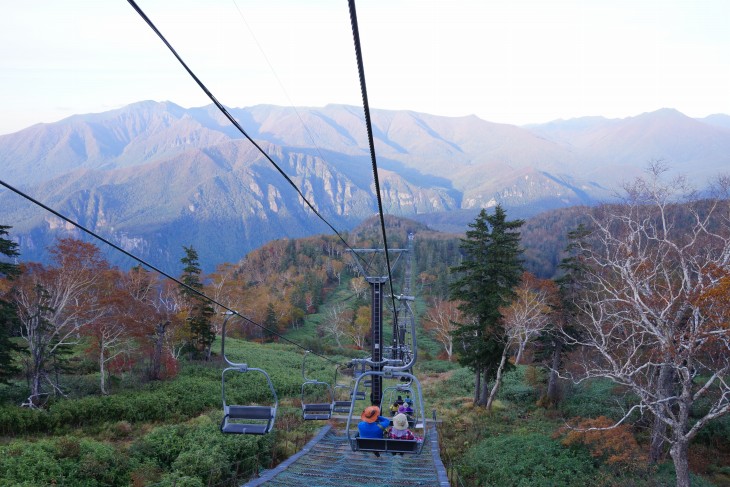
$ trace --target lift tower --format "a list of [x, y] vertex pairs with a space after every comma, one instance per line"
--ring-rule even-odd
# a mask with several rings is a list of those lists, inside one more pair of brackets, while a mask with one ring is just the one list
[[[371, 354], [370, 361], [371, 370], [380, 371], [386, 360], [383, 356], [383, 323], [382, 319], [383, 309], [384, 286], [388, 281], [387, 269], [385, 274], [372, 274], [374, 266], [382, 269], [383, 265], [371, 265], [385, 258], [385, 249], [351, 249], [351, 251], [364, 258], [354, 258], [360, 272], [365, 278], [370, 287], [371, 303]], [[371, 378], [371, 404], [380, 405], [382, 397], [382, 376], [376, 375]], [[387, 249], [391, 256], [396, 253], [397, 257], [393, 265], [392, 272], [401, 254], [408, 249]], [[362, 264], [365, 260], [364, 256], [371, 257], [368, 269], [364, 268]]]

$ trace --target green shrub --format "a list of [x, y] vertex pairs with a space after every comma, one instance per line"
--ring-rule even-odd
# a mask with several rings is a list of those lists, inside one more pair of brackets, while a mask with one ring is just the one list
[[521, 487], [584, 486], [590, 484], [595, 472], [590, 455], [586, 451], [579, 449], [566, 449], [546, 435], [532, 433], [520, 436], [514, 435], [495, 436], [484, 440], [466, 452], [460, 472], [469, 485], [517, 486]]
[[[656, 485], [661, 486], [672, 486], [676, 485], [676, 472], [672, 461], [666, 461], [659, 465], [659, 467], [650, 484], [652, 487]], [[698, 475], [690, 473], [690, 479], [692, 487], [715, 487], [715, 485], [702, 477]]]
[[133, 456], [141, 460], [152, 461], [158, 466], [168, 470], [172, 464], [177, 458], [181, 452], [185, 450], [189, 446], [186, 441], [186, 426], [182, 425], [169, 425], [155, 428], [132, 445], [130, 452]]
[[204, 482], [200, 478], [181, 475], [179, 472], [174, 472], [164, 476], [159, 483], [155, 484], [155, 487], [205, 487]]
[[54, 422], [52, 417], [46, 411], [34, 409], [23, 408], [13, 405], [0, 406], [0, 434], [7, 436], [12, 436], [19, 433], [29, 432], [48, 431], [52, 430]]
[[466, 368], [460, 368], [454, 371], [453, 375], [443, 382], [443, 387], [438, 389], [442, 392], [451, 396], [471, 396], [474, 392], [474, 372]]
[[726, 451], [730, 451], [730, 415], [726, 415], [719, 418], [714, 419], [707, 423], [698, 433], [693, 441], [697, 443], [704, 444], [719, 449], [723, 449]]
[[458, 364], [454, 362], [450, 362], [442, 360], [432, 360], [428, 361], [418, 362], [417, 369], [418, 372], [427, 373], [442, 373], [446, 372], [460, 368]]
[[201, 479], [205, 485], [209, 485], [217, 483], [229, 477], [229, 473], [228, 469], [229, 465], [226, 455], [219, 446], [207, 447], [199, 446], [196, 448], [187, 450], [182, 452], [173, 463], [172, 467], [175, 472], [187, 477], [193, 477]]
[[131, 460], [139, 465], [147, 464], [148, 471], [150, 463], [164, 471], [171, 472], [175, 475], [163, 477], [163, 482], [172, 482], [176, 479], [200, 479], [205, 485], [214, 484], [231, 479], [239, 472], [245, 474], [253, 471], [261, 464], [267, 464], [271, 456], [270, 452], [274, 440], [272, 435], [257, 437], [221, 434], [219, 430], [220, 413], [212, 416], [201, 416], [180, 425], [162, 426], [155, 428], [134, 443], [130, 449]]
[[504, 374], [499, 392], [497, 397], [503, 400], [524, 403], [529, 402], [534, 403], [539, 396], [539, 390], [529, 385], [525, 379], [525, 374], [528, 369], [526, 366], [517, 366], [516, 368]]
[[36, 442], [16, 441], [0, 448], [0, 485], [49, 485], [53, 484], [95, 487], [95, 486], [128, 485], [129, 481], [126, 457], [115, 450], [112, 446], [95, 441], [70, 437], [62, 437], [56, 440], [41, 440]]
[[636, 398], [631, 394], [622, 390], [614, 383], [607, 379], [595, 379], [573, 387], [560, 406], [563, 415], [567, 417], [595, 418], [601, 416], [605, 416], [615, 420], [620, 419], [629, 408], [636, 402]]

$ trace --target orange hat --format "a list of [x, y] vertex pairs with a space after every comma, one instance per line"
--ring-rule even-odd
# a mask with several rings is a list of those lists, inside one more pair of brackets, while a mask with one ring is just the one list
[[370, 406], [365, 409], [361, 415], [361, 420], [368, 423], [372, 423], [376, 422], [380, 414], [380, 408], [377, 406]]

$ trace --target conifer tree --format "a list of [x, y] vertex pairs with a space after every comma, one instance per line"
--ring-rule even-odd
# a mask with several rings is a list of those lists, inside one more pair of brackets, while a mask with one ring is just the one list
[[[196, 358], [209, 357], [210, 348], [215, 338], [215, 334], [211, 321], [214, 311], [208, 300], [190, 289], [183, 287], [180, 293], [187, 302], [188, 314], [186, 320], [189, 326], [191, 351]], [[202, 292], [203, 286], [201, 279], [201, 269], [199, 263], [197, 251], [192, 247], [183, 246], [186, 255], [180, 261], [185, 266], [181, 278], [183, 283], [196, 291]]]
[[[21, 350], [10, 338], [19, 325], [15, 304], [5, 297], [9, 286], [0, 286], [0, 384], [7, 384], [9, 379], [20, 370], [13, 362], [13, 354]], [[9, 239], [5, 238], [8, 234], [9, 226], [0, 225], [0, 254], [6, 258], [10, 259], [19, 255], [16, 243]], [[16, 264], [6, 261], [0, 263], [0, 280], [8, 283], [20, 274], [20, 267]]]
[[472, 369], [476, 373], [475, 403], [485, 405], [487, 401], [487, 382], [496, 374], [506, 343], [504, 330], [500, 322], [501, 317], [499, 308], [508, 305], [513, 295], [513, 288], [519, 283], [523, 271], [520, 244], [520, 234], [517, 230], [524, 224], [524, 220], [507, 221], [506, 211], [499, 204], [490, 216], [483, 208], [467, 232], [465, 239], [461, 239], [461, 249], [464, 254], [463, 262], [451, 269], [459, 276], [451, 285], [451, 299], [462, 301], [460, 311], [472, 319], [460, 324], [455, 332], [455, 340], [459, 345], [460, 363]]

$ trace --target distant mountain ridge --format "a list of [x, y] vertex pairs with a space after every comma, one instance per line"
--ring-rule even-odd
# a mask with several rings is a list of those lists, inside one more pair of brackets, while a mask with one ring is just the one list
[[[330, 231], [312, 213], [263, 156], [212, 106], [186, 109], [169, 102], [145, 101], [107, 112], [73, 116], [53, 124], [39, 124], [0, 138], [0, 178], [126, 248], [171, 268], [177, 267], [182, 245], [195, 245], [207, 270], [224, 261], [234, 261], [269, 240]], [[475, 117], [443, 117], [407, 111], [371, 110], [384, 211], [453, 231], [463, 231], [479, 209], [502, 203], [513, 216], [528, 216], [547, 209], [604, 201], [621, 182], [642, 171], [651, 159], [664, 159], [675, 171], [693, 177], [698, 185], [730, 166], [730, 116], [719, 115], [696, 121], [674, 110], [666, 109], [621, 120], [594, 117], [523, 127], [488, 122]], [[263, 105], [229, 111], [289, 176], [324, 217], [339, 229], [348, 230], [377, 210], [362, 108], [332, 104], [321, 108], [289, 108]], [[12, 225], [25, 261], [35, 259], [58, 232], [74, 231], [7, 190], [0, 192], [1, 224]]]

